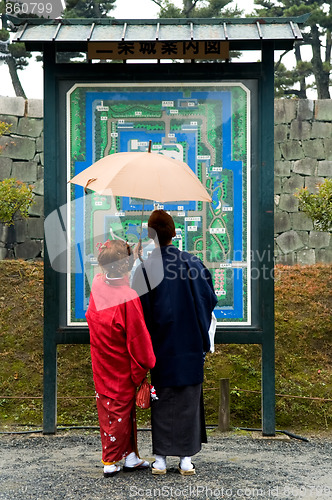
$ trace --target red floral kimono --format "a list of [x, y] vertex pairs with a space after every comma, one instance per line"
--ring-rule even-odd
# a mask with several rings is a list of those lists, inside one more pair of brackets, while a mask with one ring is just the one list
[[90, 341], [93, 376], [95, 386], [97, 406], [102, 444], [102, 462], [106, 465], [110, 465], [119, 461], [134, 450], [138, 456], [137, 449], [135, 409], [135, 397], [136, 389], [140, 384], [149, 369], [155, 365], [155, 358], [149, 333], [146, 327], [140, 300], [136, 292], [129, 287], [129, 282], [127, 278], [106, 280], [103, 274], [98, 274], [93, 281], [89, 305], [86, 316], [90, 332]]

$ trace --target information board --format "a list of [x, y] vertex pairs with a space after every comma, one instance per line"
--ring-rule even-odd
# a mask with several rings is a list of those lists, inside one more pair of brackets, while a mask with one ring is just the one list
[[[202, 83], [162, 84], [148, 83], [76, 84], [67, 93], [67, 174], [68, 180], [104, 156], [125, 151], [147, 151], [150, 139], [153, 150], [187, 162], [211, 195], [212, 203], [192, 201], [180, 201], [156, 205], [153, 200], [146, 200], [143, 221], [143, 238], [147, 240], [146, 226], [149, 215], [154, 208], [163, 208], [172, 215], [176, 228], [176, 238], [172, 241], [178, 248], [197, 255], [211, 271], [218, 301], [215, 311], [218, 322], [224, 325], [251, 325], [250, 244], [250, 110], [251, 92], [244, 84], [235, 82], [212, 84]], [[92, 277], [98, 271], [96, 243], [115, 238], [127, 239], [131, 243], [138, 242], [143, 200], [124, 197], [111, 198], [94, 193], [84, 196], [83, 188], [68, 184], [68, 224], [72, 245], [69, 249], [67, 291], [67, 325], [84, 324]], [[146, 247], [145, 258], [150, 249]]]

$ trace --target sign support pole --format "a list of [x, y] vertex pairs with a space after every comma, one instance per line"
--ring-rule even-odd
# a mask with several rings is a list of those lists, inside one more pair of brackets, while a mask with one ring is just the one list
[[[56, 430], [57, 400], [57, 351], [56, 332], [58, 327], [59, 317], [59, 281], [58, 274], [52, 269], [46, 247], [45, 248], [44, 271], [44, 381], [43, 408], [43, 434], [55, 434]], [[44, 207], [45, 218], [54, 210], [58, 209], [58, 189], [57, 166], [58, 149], [57, 118], [58, 114], [57, 103], [57, 91], [55, 69], [55, 46], [44, 46], [44, 121], [47, 125], [44, 129], [44, 145], [45, 159], [44, 184], [45, 188]]]
[[262, 340], [262, 435], [271, 436], [275, 435], [275, 369], [274, 324], [274, 281], [273, 277], [274, 261], [273, 257], [274, 241], [274, 42], [264, 42], [262, 49], [262, 70], [261, 93], [261, 141], [262, 147], [261, 160], [262, 164], [260, 189], [261, 195], [260, 232], [260, 248], [262, 259], [260, 282], [263, 300], [261, 307], [261, 312], [263, 332]]

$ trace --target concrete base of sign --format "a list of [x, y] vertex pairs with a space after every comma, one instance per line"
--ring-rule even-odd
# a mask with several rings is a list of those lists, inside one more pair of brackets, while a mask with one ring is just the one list
[[262, 440], [285, 441], [289, 441], [290, 439], [291, 438], [287, 435], [282, 433], [277, 432], [275, 436], [265, 436], [258, 432], [252, 432], [251, 435], [252, 438], [256, 440]]

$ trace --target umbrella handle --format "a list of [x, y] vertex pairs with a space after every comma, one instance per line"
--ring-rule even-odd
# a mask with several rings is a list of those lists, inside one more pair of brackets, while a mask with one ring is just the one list
[[[145, 202], [143, 198], [142, 208], [141, 221], [140, 227], [139, 240], [139, 248], [142, 249], [142, 228], [144, 212], [144, 208]], [[138, 255], [139, 259], [142, 263], [143, 261], [143, 259], [141, 255], [139, 253]], [[151, 141], [150, 142], [151, 144]]]

